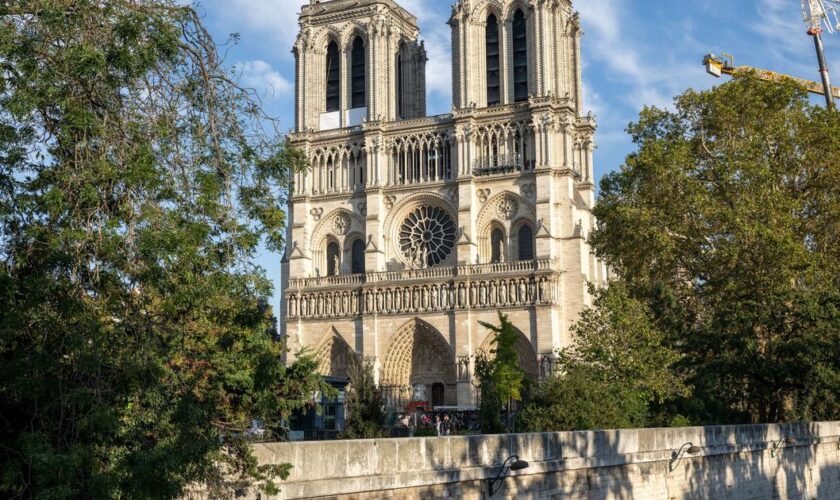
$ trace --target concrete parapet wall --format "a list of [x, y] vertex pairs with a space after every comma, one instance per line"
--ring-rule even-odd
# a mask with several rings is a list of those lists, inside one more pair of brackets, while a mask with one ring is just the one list
[[[779, 498], [840, 499], [840, 421], [808, 424], [731, 426], [596, 431], [452, 437], [260, 444], [253, 447], [261, 464], [293, 463], [290, 479], [282, 483], [279, 498], [472, 498], [486, 498], [487, 490], [485, 479], [496, 476], [500, 464], [513, 453], [530, 462], [530, 468], [510, 474], [496, 498], [597, 498], [670, 499], [693, 498], [727, 498], [750, 499]], [[685, 455], [678, 463], [669, 464], [674, 452], [688, 442], [702, 448], [696, 455]]]

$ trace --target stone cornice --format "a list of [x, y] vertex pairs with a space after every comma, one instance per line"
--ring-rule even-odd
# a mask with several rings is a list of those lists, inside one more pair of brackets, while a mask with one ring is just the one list
[[392, 0], [323, 0], [318, 3], [302, 6], [300, 16], [301, 23], [307, 23], [314, 26], [358, 19], [362, 15], [366, 14], [371, 15], [382, 13], [382, 9], [377, 7], [385, 6], [388, 12], [416, 32], [419, 32], [416, 17]]

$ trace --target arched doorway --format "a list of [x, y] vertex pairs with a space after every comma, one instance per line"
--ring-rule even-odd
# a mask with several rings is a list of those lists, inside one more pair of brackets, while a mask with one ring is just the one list
[[315, 360], [318, 366], [318, 373], [323, 376], [349, 379], [350, 372], [352, 366], [359, 366], [361, 363], [359, 356], [341, 336], [334, 328], [320, 342], [315, 352]]
[[411, 401], [414, 393], [424, 393], [423, 398], [435, 405], [453, 405], [457, 403], [457, 386], [455, 357], [452, 350], [440, 332], [429, 324], [419, 319], [413, 319], [398, 329], [389, 342], [383, 357], [381, 383], [391, 405], [399, 408]]
[[432, 385], [432, 405], [437, 407], [445, 404], [445, 389], [443, 383], [436, 383]]
[[[539, 366], [536, 353], [531, 343], [521, 330], [516, 329], [517, 334], [517, 340], [514, 346], [519, 356], [519, 365], [528, 377], [536, 381], [539, 376]], [[487, 355], [492, 357], [493, 343], [493, 334], [487, 329], [487, 334], [481, 344], [480, 349]]]

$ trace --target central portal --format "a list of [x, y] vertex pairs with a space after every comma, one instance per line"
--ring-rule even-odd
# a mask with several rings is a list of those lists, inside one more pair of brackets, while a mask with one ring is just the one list
[[432, 325], [418, 319], [413, 319], [398, 329], [390, 341], [384, 355], [382, 368], [381, 383], [390, 406], [400, 409], [413, 399], [427, 401], [436, 406], [457, 404], [455, 356], [444, 338]]

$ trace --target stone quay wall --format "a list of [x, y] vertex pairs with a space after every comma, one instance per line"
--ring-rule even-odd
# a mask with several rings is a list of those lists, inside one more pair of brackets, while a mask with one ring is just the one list
[[[495, 477], [503, 460], [514, 454], [530, 463], [530, 467], [510, 474], [493, 498], [632, 499], [681, 499], [685, 498], [744, 499], [840, 499], [840, 421], [803, 424], [727, 426], [444, 437], [260, 444], [253, 446], [261, 464], [291, 463], [294, 467], [276, 499], [309, 498], [353, 499], [394, 498], [455, 498], [478, 499], [488, 497], [486, 478]], [[670, 462], [677, 450], [690, 447], [687, 443], [701, 447], [695, 455], [685, 453], [679, 461]]]

